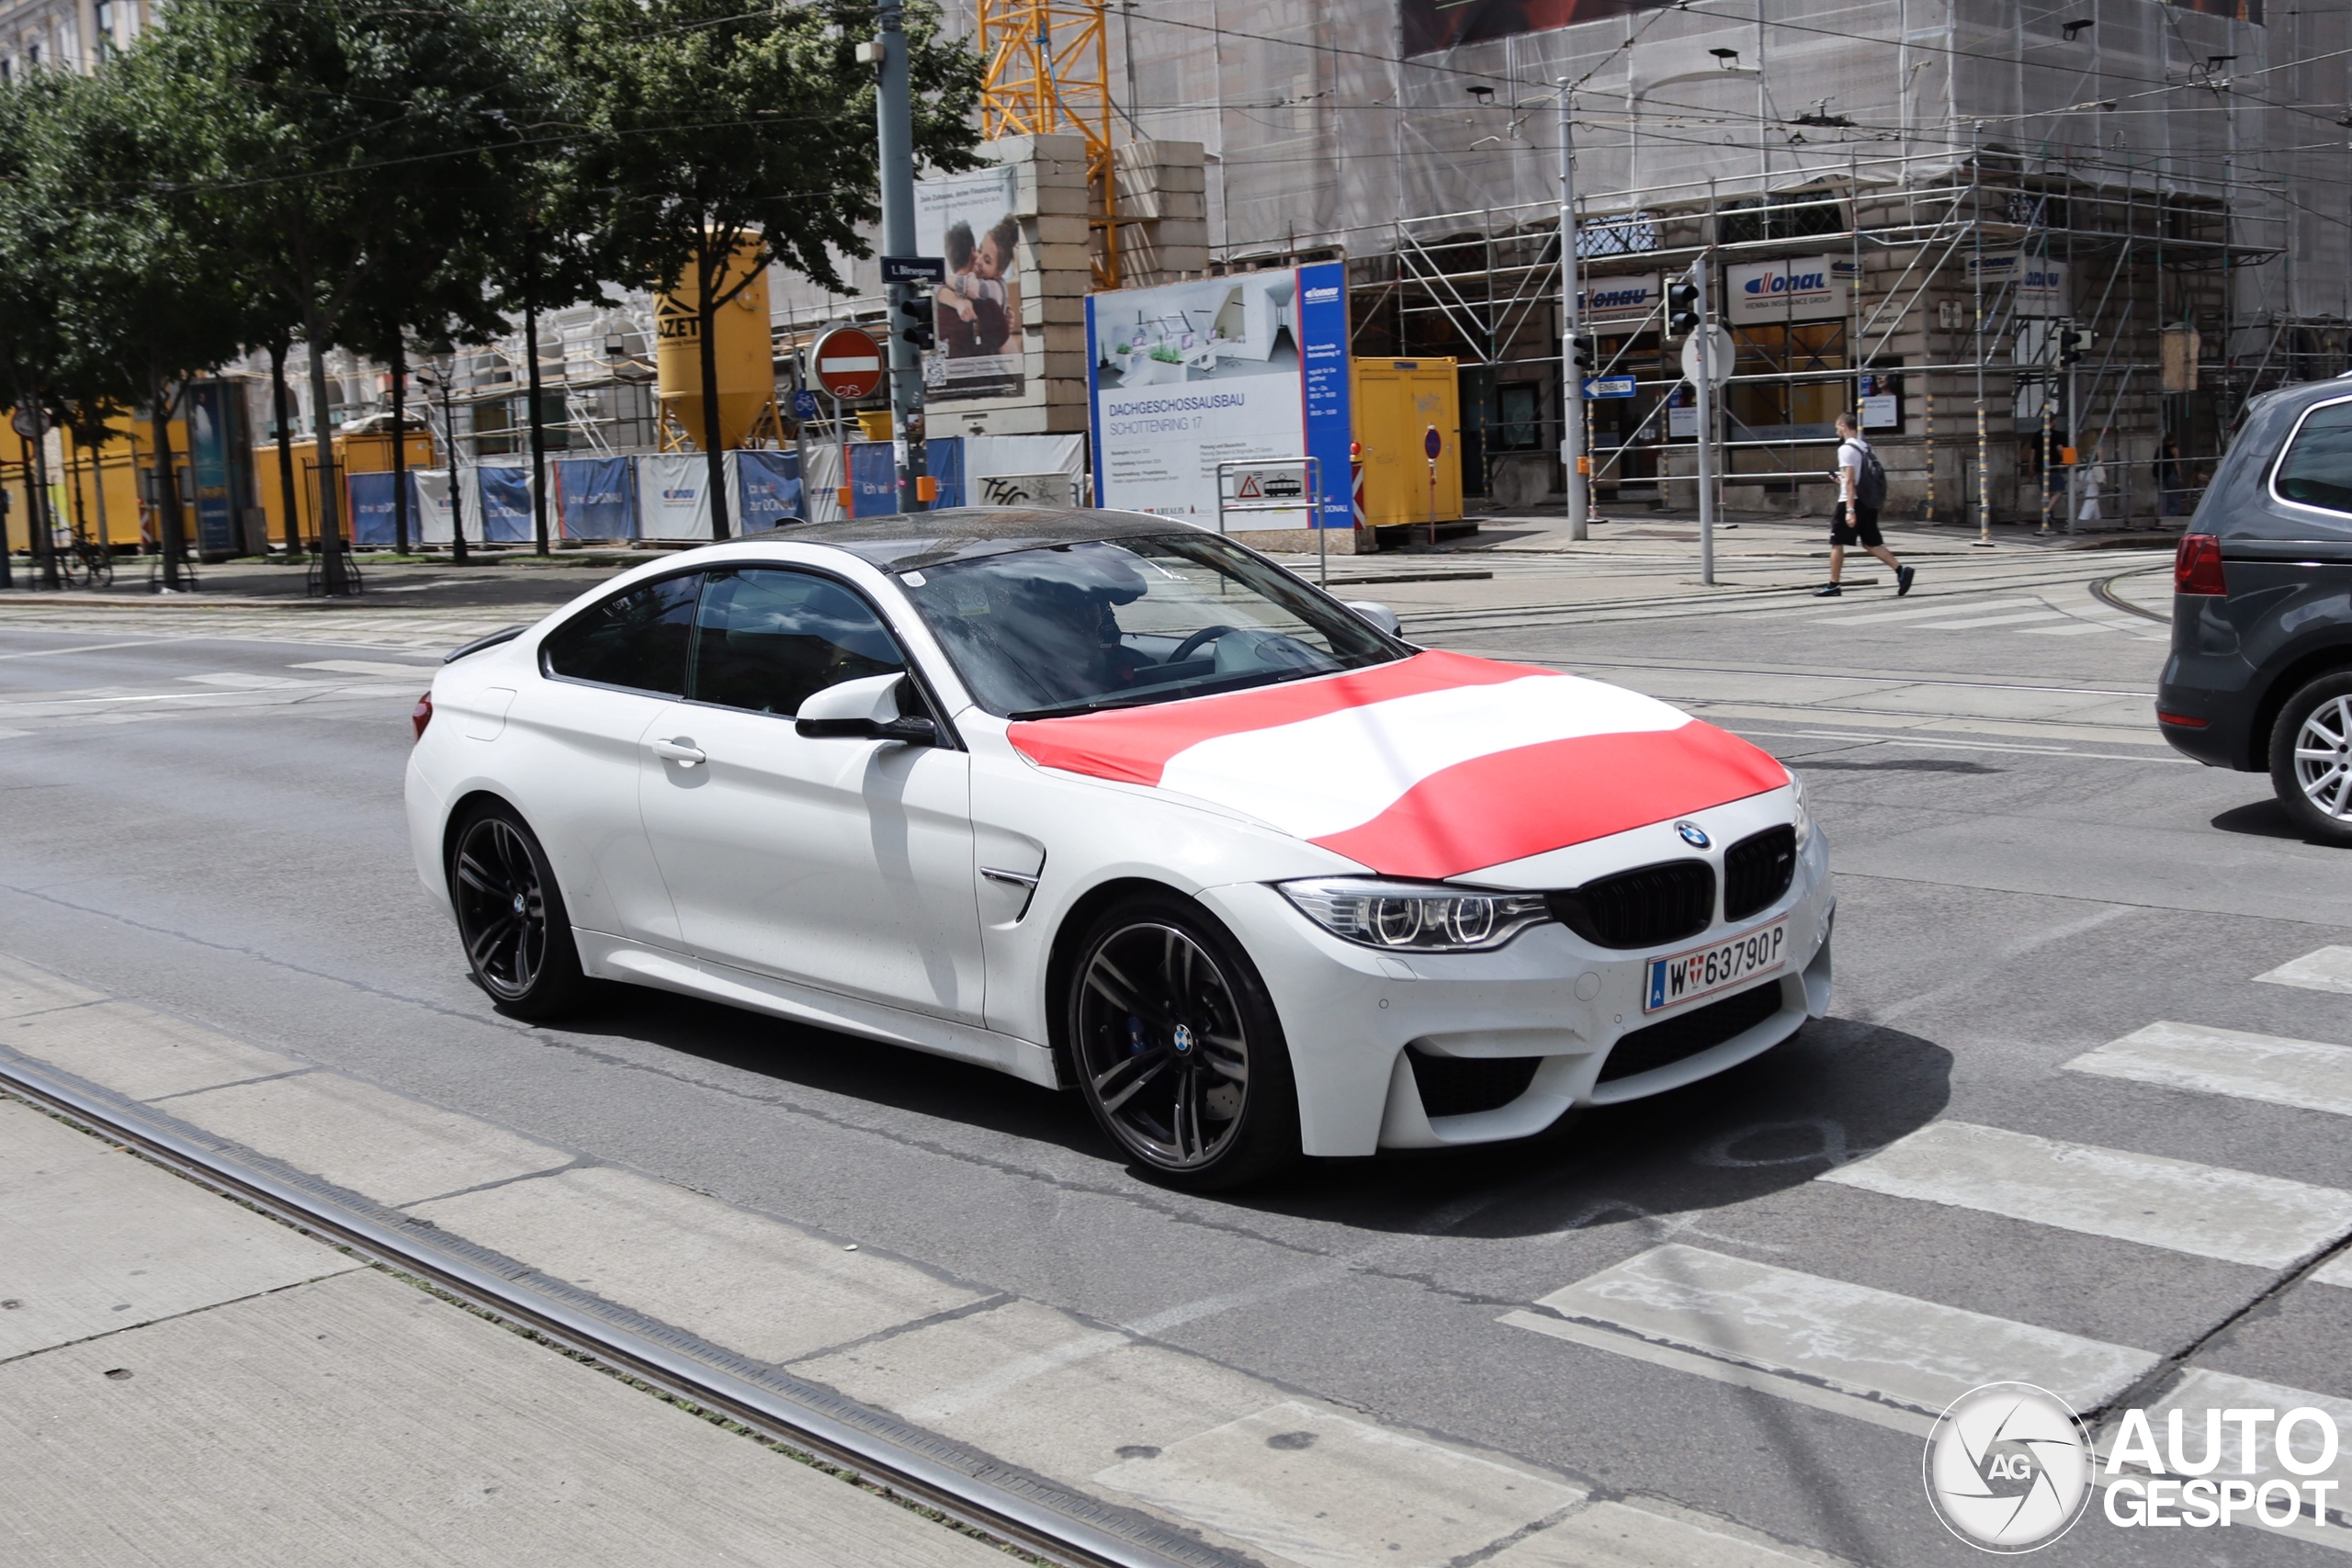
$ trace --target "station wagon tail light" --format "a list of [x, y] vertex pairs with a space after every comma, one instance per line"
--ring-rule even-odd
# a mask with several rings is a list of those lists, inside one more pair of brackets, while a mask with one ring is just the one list
[[2181, 594], [2223, 596], [2227, 592], [2222, 559], [2218, 538], [2212, 535], [2192, 534], [2183, 536], [2177, 547], [2175, 568], [2176, 592]]
[[412, 720], [416, 739], [421, 739], [434, 716], [434, 706], [431, 694], [429, 691], [418, 699], [412, 711]]
[[1539, 893], [1497, 893], [1454, 888], [1446, 885], [1340, 877], [1306, 879], [1276, 885], [1290, 902], [1323, 928], [1350, 942], [1387, 951], [1456, 952], [1498, 949], [1528, 926], [1552, 919], [1545, 897]]

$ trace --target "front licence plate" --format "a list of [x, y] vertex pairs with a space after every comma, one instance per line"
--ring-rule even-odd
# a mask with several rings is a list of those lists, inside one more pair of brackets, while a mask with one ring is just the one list
[[1647, 1013], [1714, 993], [1782, 967], [1786, 954], [1787, 920], [1783, 919], [1721, 942], [1674, 955], [1651, 958], [1647, 963], [1643, 1011]]

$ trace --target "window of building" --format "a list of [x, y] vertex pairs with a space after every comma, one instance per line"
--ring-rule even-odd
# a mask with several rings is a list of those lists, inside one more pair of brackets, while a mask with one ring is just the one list
[[1498, 389], [1499, 419], [1493, 444], [1498, 450], [1533, 450], [1541, 446], [1541, 409], [1540, 389], [1534, 382], [1501, 385]]
[[[1834, 419], [1848, 404], [1850, 385], [1843, 378], [1750, 382], [1736, 381], [1729, 389], [1727, 410], [1736, 425], [1735, 438], [1766, 435], [1781, 438], [1832, 438]], [[1798, 376], [1846, 368], [1846, 322], [1834, 321], [1734, 328], [1736, 376]]]

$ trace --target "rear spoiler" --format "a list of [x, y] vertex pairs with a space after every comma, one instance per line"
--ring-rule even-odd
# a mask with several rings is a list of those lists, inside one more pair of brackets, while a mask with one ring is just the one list
[[527, 625], [519, 624], [505, 627], [469, 642], [445, 654], [441, 662], [450, 663], [468, 656], [513, 640], [530, 628]]

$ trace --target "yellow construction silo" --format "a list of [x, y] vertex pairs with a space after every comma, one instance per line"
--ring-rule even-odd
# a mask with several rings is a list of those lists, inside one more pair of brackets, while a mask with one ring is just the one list
[[[774, 399], [769, 289], [763, 266], [740, 292], [718, 310], [714, 330], [720, 446], [739, 448], [764, 421]], [[700, 294], [695, 267], [691, 265], [673, 289], [657, 297], [657, 390], [662, 402], [688, 439], [699, 446], [704, 437], [698, 308]], [[719, 291], [723, 293], [757, 265], [759, 244], [748, 240], [738, 243]]]

